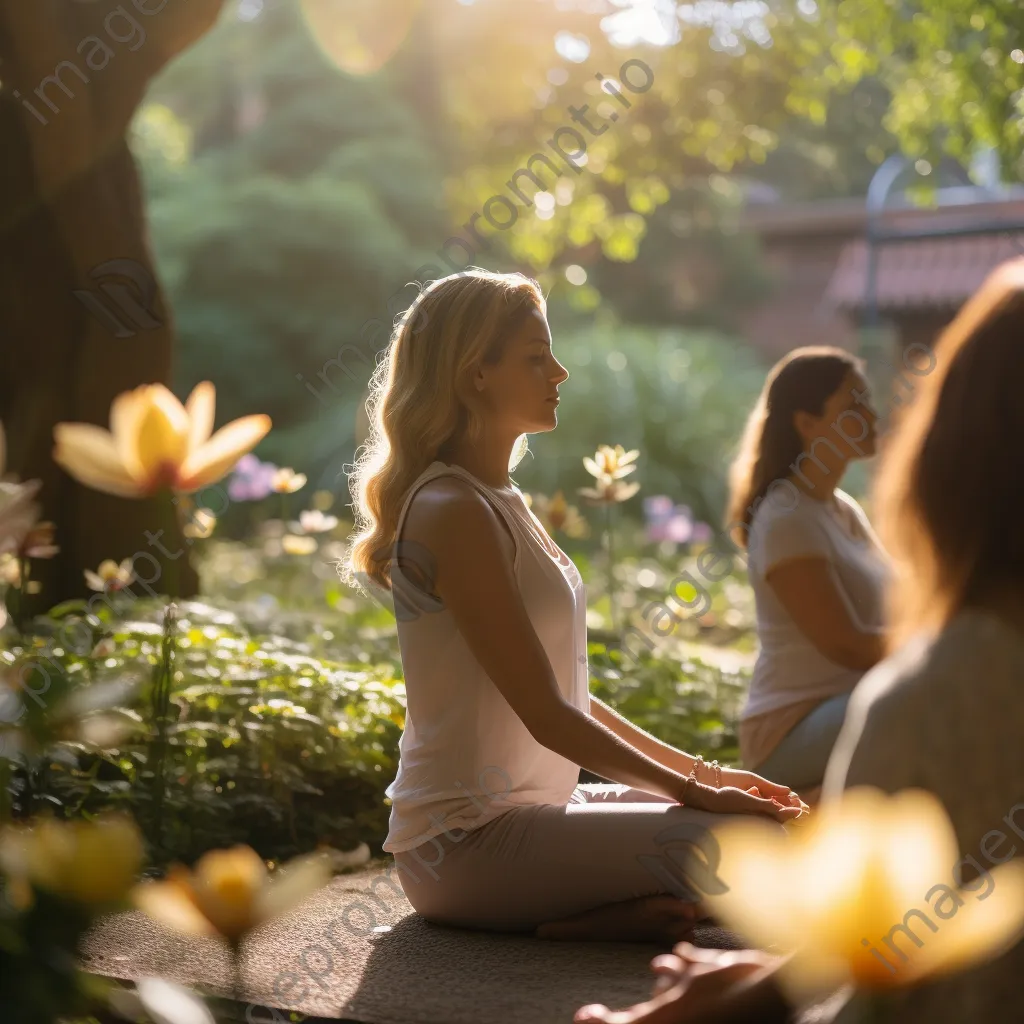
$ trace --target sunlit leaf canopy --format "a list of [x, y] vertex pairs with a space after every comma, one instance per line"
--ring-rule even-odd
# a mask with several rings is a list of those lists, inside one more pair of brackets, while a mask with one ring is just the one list
[[[480, 219], [480, 237], [541, 272], [570, 250], [592, 246], [610, 260], [633, 261], [651, 218], [678, 188], [707, 175], [728, 173], [744, 162], [761, 163], [778, 142], [780, 126], [793, 114], [823, 124], [831, 97], [871, 75], [884, 82], [892, 96], [883, 122], [914, 155], [936, 155], [941, 147], [965, 160], [978, 143], [997, 147], [1006, 166], [1019, 173], [1024, 106], [1021, 101], [1024, 14], [1009, 2], [834, 0], [703, 0], [683, 4], [647, 0], [302, 0], [309, 29], [340, 70], [356, 76], [380, 72], [405, 45], [430, 50], [422, 71], [440, 93], [452, 162], [445, 180], [446, 198], [453, 224], [462, 225], [494, 196], [507, 196], [521, 209], [514, 215], [501, 199], [490, 210], [499, 223], [515, 217], [515, 230], [501, 231]], [[545, 188], [520, 177], [529, 205], [510, 193], [509, 180], [536, 152], [551, 162], [531, 164]], [[621, 87], [620, 68], [629, 60], [647, 65], [654, 82], [647, 89], [640, 64], [625, 73], [643, 92]], [[568, 109], [584, 107], [595, 132], [584, 131]], [[630, 98], [629, 110], [614, 99], [604, 78]], [[577, 157], [569, 128], [579, 131], [587, 149]], [[557, 133], [570, 158], [562, 158], [551, 145]], [[727, 200], [739, 203], [743, 193], [735, 188]]]

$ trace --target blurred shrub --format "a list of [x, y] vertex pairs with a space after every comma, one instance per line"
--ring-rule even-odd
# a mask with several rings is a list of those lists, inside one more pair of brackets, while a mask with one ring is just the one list
[[642, 497], [651, 494], [665, 494], [690, 506], [696, 517], [713, 524], [719, 522], [726, 495], [725, 468], [736, 446], [746, 418], [764, 381], [765, 371], [752, 349], [726, 336], [678, 330], [640, 328], [606, 322], [587, 329], [573, 328], [562, 333], [552, 324], [555, 355], [571, 374], [561, 386], [560, 423], [554, 432], [530, 436], [532, 453], [514, 476], [524, 488], [550, 493], [559, 488], [573, 501], [576, 489], [590, 482], [580, 460], [602, 442], [641, 450], [634, 479], [641, 483], [641, 493], [624, 506], [629, 514], [640, 518]]

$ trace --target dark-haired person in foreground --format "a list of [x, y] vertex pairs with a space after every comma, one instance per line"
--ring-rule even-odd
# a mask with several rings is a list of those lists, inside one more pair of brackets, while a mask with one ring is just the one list
[[[857, 686], [824, 780], [824, 807], [846, 789], [867, 784], [891, 794], [912, 786], [930, 791], [942, 801], [954, 827], [960, 856], [976, 858], [977, 869], [959, 867], [965, 887], [981, 890], [989, 867], [1024, 855], [1024, 458], [1024, 258], [998, 267], [943, 334], [935, 350], [937, 362], [887, 448], [876, 489], [881, 534], [899, 569], [886, 601], [892, 625], [888, 657]], [[760, 952], [699, 951], [685, 943], [654, 962], [661, 990], [651, 1002], [616, 1013], [599, 1006], [580, 1009], [575, 1020], [616, 1024], [727, 1024], [799, 1019], [796, 1009], [787, 1006], [772, 978], [779, 961]], [[888, 993], [872, 1011], [872, 1024], [1009, 1024], [1024, 1021], [1024, 941], [1002, 955], [960, 974]], [[832, 1024], [854, 1024], [862, 1007], [856, 995], [826, 1019]]]

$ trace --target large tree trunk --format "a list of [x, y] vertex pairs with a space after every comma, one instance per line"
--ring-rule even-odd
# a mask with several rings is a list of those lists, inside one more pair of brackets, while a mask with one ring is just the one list
[[91, 491], [72, 480], [52, 461], [53, 425], [63, 420], [107, 425], [110, 403], [118, 393], [148, 382], [170, 383], [173, 329], [169, 310], [156, 280], [147, 239], [139, 178], [124, 136], [149, 80], [171, 58], [204, 33], [215, 21], [224, 0], [93, 0], [0, 0], [0, 133], [3, 157], [0, 184], [0, 416], [9, 437], [9, 471], [42, 481], [43, 516], [56, 522], [60, 554], [49, 563], [35, 563], [34, 572], [44, 585], [35, 608], [84, 594], [83, 570], [107, 558], [136, 558], [136, 570], [158, 592], [191, 597], [198, 584], [168, 502], [126, 500]]

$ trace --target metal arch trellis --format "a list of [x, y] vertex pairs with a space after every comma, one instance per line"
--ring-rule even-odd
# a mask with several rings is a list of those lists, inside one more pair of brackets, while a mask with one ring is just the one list
[[[912, 166], [910, 158], [899, 154], [889, 157], [878, 167], [868, 187], [866, 202], [866, 237], [867, 259], [865, 290], [865, 325], [874, 329], [880, 326], [877, 291], [878, 253], [880, 246], [893, 241], [990, 234], [1012, 233], [1024, 230], [1024, 220], [1013, 221], [990, 219], [953, 227], [907, 229], [883, 228], [881, 222], [888, 198], [895, 184], [908, 168]], [[944, 157], [936, 171], [948, 170], [965, 185], [976, 186], [962, 165], [948, 157]], [[1004, 198], [995, 190], [985, 185], [985, 191], [994, 199]]]

